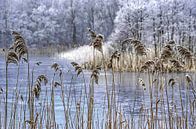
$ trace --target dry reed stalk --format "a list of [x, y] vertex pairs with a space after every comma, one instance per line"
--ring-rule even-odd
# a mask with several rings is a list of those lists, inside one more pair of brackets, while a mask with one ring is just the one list
[[[98, 50], [100, 53], [101, 51], [102, 57], [103, 66], [105, 75], [106, 88], [107, 96], [108, 103], [109, 119], [109, 129], [111, 129], [111, 107], [110, 96], [108, 86], [107, 78], [107, 74], [106, 70], [107, 66], [103, 51], [102, 44], [103, 44], [104, 36], [100, 34], [98, 34], [97, 36], [95, 32], [93, 34], [92, 31], [90, 31], [91, 35], [92, 41], [90, 45], [92, 45], [94, 49]], [[96, 37], [94, 36], [96, 35]]]
[[91, 84], [89, 88], [89, 95], [90, 99], [88, 103], [88, 122], [87, 127], [88, 129], [92, 129], [93, 126], [92, 125], [93, 116], [94, 102], [94, 83], [98, 84], [99, 76], [99, 71], [101, 70], [100, 67], [96, 67], [92, 72], [91, 77]]
[[188, 65], [188, 69], [191, 69], [193, 66], [193, 54], [186, 48], [181, 46], [177, 46], [177, 49], [180, 56], [184, 59], [185, 59], [186, 64]]
[[126, 39], [121, 43], [124, 44], [131, 44], [129, 45], [133, 46], [134, 49], [136, 54], [136, 59], [135, 60], [136, 64], [135, 71], [139, 71], [139, 67], [138, 66], [140, 65], [140, 61], [139, 56], [143, 56], [146, 55], [147, 56], [146, 48], [145, 48], [144, 44], [142, 44], [139, 40], [128, 38], [130, 39]]

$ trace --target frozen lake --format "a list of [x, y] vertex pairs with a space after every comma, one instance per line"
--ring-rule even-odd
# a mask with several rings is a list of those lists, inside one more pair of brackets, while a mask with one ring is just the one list
[[[65, 90], [65, 98], [66, 104], [69, 98], [70, 115], [75, 114], [76, 110], [76, 105], [80, 100], [84, 107], [85, 111], [85, 86], [88, 93], [88, 89], [90, 81], [91, 71], [84, 71], [84, 79], [82, 75], [77, 76], [72, 66], [69, 61], [63, 58], [53, 57], [47, 57], [45, 56], [41, 57], [30, 57], [30, 71], [31, 73], [34, 66], [33, 79], [33, 84], [38, 75], [44, 74], [48, 78], [49, 82], [46, 86], [42, 86], [41, 97], [35, 101], [36, 108], [36, 112], [39, 112], [41, 110], [40, 105], [44, 106], [43, 105], [45, 100], [49, 100], [52, 80], [55, 71], [51, 69], [51, 65], [56, 62], [60, 65], [63, 71], [63, 86]], [[147, 73], [133, 73], [125, 72], [121, 73], [117, 71], [114, 75], [116, 102], [117, 107], [122, 111], [124, 115], [127, 119], [131, 119], [131, 116], [140, 117], [138, 116], [142, 115], [141, 110], [142, 107], [147, 110], [149, 110], [151, 101], [150, 102], [149, 81], [149, 77]], [[167, 100], [165, 91], [161, 93], [162, 89], [167, 88], [169, 101], [171, 110], [174, 111], [174, 106], [178, 111], [178, 116], [182, 115], [181, 111], [180, 95], [182, 98], [182, 103], [185, 108], [186, 104], [186, 81], [185, 76], [187, 73], [171, 73], [169, 74], [155, 74], [152, 79], [152, 74], [151, 76], [152, 86], [153, 108], [155, 111], [156, 101], [160, 99], [159, 105], [160, 111], [159, 109], [158, 114], [167, 113]], [[99, 84], [95, 86], [94, 108], [95, 112], [95, 119], [99, 120], [103, 119], [105, 109], [107, 108], [106, 95], [106, 89], [104, 72], [102, 70], [99, 77]], [[64, 110], [61, 97], [61, 88], [57, 86], [54, 90], [55, 95], [55, 111], [56, 121], [59, 125], [64, 126]], [[25, 103], [28, 89], [27, 80], [28, 73], [27, 70], [27, 65], [25, 62], [21, 62], [19, 76], [19, 94], [23, 96]], [[11, 64], [8, 71], [9, 89], [9, 110], [11, 110], [13, 105], [12, 105], [14, 90], [16, 86], [17, 72], [17, 65]], [[5, 92], [5, 62], [3, 56], [0, 59], [0, 86]], [[110, 95], [112, 90], [113, 79], [112, 72], [108, 70], [107, 75], [108, 84], [110, 91]], [[193, 86], [195, 89], [196, 81], [196, 73], [188, 73], [192, 78], [193, 82]], [[168, 81], [172, 78], [176, 79], [176, 83], [174, 86], [172, 91], [172, 86], [168, 86]], [[142, 78], [146, 86], [146, 90], [138, 84], [138, 78]], [[0, 104], [3, 104], [5, 94], [0, 94]], [[189, 91], [189, 98], [193, 100], [194, 99], [191, 88]], [[42, 62], [40, 66], [36, 66], [35, 63], [40, 62], [38, 61]], [[2, 118], [4, 110], [1, 107], [1, 116]], [[18, 104], [21, 105], [23, 100], [19, 99]], [[56, 77], [54, 80], [58, 82], [60, 78]], [[156, 119], [162, 119], [160, 116]], [[101, 126], [101, 122], [97, 125]], [[190, 125], [192, 122], [190, 118]], [[196, 114], [194, 111], [194, 116]], [[73, 115], [74, 120], [75, 115]], [[160, 97], [163, 95], [163, 98]], [[20, 109], [20, 106], [17, 107]], [[9, 116], [11, 115], [9, 112]]]

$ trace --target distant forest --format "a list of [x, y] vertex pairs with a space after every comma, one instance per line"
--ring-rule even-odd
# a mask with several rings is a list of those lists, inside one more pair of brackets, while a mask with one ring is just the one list
[[1, 46], [4, 44], [3, 41], [5, 37], [7, 41], [11, 39], [11, 35], [10, 30], [14, 30], [19, 32], [28, 40], [28, 44], [36, 44], [43, 45], [52, 44], [56, 43], [70, 46], [75, 45], [83, 44], [87, 43], [88, 39], [87, 34], [88, 33], [87, 28], [90, 28], [104, 34], [106, 37], [110, 35], [114, 27], [114, 20], [119, 7], [119, 2], [116, 0], [0, 0], [0, 32]]
[[44, 46], [52, 44], [59, 44], [71, 47], [78, 46], [89, 43], [88, 30], [87, 28], [90, 28], [96, 32], [104, 35], [106, 40], [114, 43], [118, 43], [127, 38], [134, 38], [142, 41], [145, 45], [162, 46], [166, 42], [173, 40], [178, 44], [186, 46], [192, 51], [195, 52], [196, 38], [196, 0], [0, 0], [0, 47], [9, 46], [12, 42], [11, 31], [14, 30], [20, 32], [25, 38], [29, 46]]

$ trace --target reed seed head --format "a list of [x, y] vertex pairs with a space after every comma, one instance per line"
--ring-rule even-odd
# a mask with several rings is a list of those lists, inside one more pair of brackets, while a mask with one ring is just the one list
[[36, 65], [38, 66], [42, 64], [42, 62], [37, 62]]
[[81, 66], [77, 63], [75, 62], [71, 62], [72, 66], [74, 67], [76, 72], [77, 72], [77, 76], [79, 76], [82, 72], [83, 71]]
[[173, 54], [173, 50], [171, 46], [168, 44], [166, 45], [165, 45], [162, 51], [161, 55], [161, 59], [165, 61], [166, 61], [171, 58], [172, 58]]
[[145, 45], [144, 47], [144, 43], [143, 45], [139, 40], [129, 38], [129, 39], [124, 40], [122, 43], [122, 45], [130, 43], [134, 48], [137, 55], [144, 56], [142, 55], [147, 55]]
[[180, 55], [187, 60], [192, 60], [193, 58], [193, 54], [186, 48], [181, 46], [177, 46], [177, 49]]
[[24, 56], [24, 55], [28, 54], [28, 51], [27, 46], [23, 37], [17, 32], [13, 31], [12, 35], [14, 36], [14, 42], [9, 49], [10, 50], [12, 50], [17, 53], [17, 54], [19, 58], [20, 59], [22, 59], [20, 58]]
[[59, 64], [57, 63], [55, 63], [50, 67], [55, 70], [56, 73], [60, 68]]
[[46, 76], [45, 75], [41, 75], [37, 77], [36, 82], [33, 89], [33, 92], [36, 98], [39, 98], [41, 91], [41, 85], [42, 81], [45, 85], [48, 83], [48, 80]]
[[9, 51], [7, 57], [6, 64], [10, 64], [11, 63], [18, 65], [19, 61], [19, 57], [18, 56], [15, 52], [11, 51]]
[[99, 33], [93, 42], [93, 44], [92, 44], [95, 49], [101, 52], [103, 52], [102, 47], [103, 43], [103, 39], [104, 39], [103, 35], [100, 34]]
[[169, 85], [173, 87], [175, 85], [176, 81], [172, 78], [171, 78], [168, 83]]
[[3, 88], [0, 87], [0, 94], [3, 94], [4, 91]]
[[95, 83], [98, 84], [99, 76], [100, 73], [99, 72], [101, 69], [102, 68], [98, 66], [92, 71], [91, 78], [92, 79], [94, 79]]
[[58, 82], [55, 82], [54, 85], [54, 87], [57, 87], [62, 85]]
[[138, 82], [140, 86], [142, 86], [145, 91], [146, 89], [146, 87], [144, 82], [142, 78], [138, 78]]
[[186, 80], [189, 84], [192, 83], [192, 79], [190, 75], [186, 74], [186, 76], [185, 74]]
[[88, 28], [88, 30], [90, 34], [92, 40], [94, 40], [95, 39], [97, 35], [96, 34], [93, 30], [90, 29], [92, 28]]
[[119, 51], [116, 51], [112, 54], [111, 59], [117, 59], [119, 61], [121, 54]]
[[181, 63], [177, 60], [176, 59], [173, 59], [169, 61], [172, 63], [173, 68], [177, 69], [178, 71], [183, 69], [184, 68]]
[[149, 60], [145, 62], [143, 66], [142, 65], [140, 69], [142, 70], [140, 71], [153, 70], [155, 66], [155, 62], [153, 60]]

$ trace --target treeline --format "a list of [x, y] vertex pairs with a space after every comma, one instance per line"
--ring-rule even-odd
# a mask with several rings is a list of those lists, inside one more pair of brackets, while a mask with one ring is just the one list
[[165, 44], [172, 40], [177, 45], [184, 46], [194, 53], [196, 50], [196, 46], [195, 48], [196, 42], [196, 1], [194, 0], [142, 0], [144, 1], [133, 0], [125, 1], [127, 0], [122, 0], [121, 3], [122, 6], [118, 12], [116, 18], [114, 22], [116, 26], [115, 27], [114, 32], [111, 36], [111, 42], [117, 42], [118, 48], [123, 49], [124, 46], [126, 50], [130, 48], [122, 45], [122, 41], [128, 38], [133, 38], [139, 40], [143, 43], [149, 47], [154, 50], [156, 55], [160, 54], [161, 50]]
[[88, 37], [86, 36], [87, 32], [87, 28], [92, 28], [98, 32], [103, 33], [106, 37], [111, 34], [114, 24], [114, 20], [119, 7], [118, 0], [1, 0], [0, 3], [0, 45], [3, 46], [11, 44], [11, 29], [21, 33], [27, 41], [29, 45], [34, 44], [33, 46], [38, 45], [47, 45], [56, 43], [68, 46], [78, 46], [82, 44], [88, 43]]

